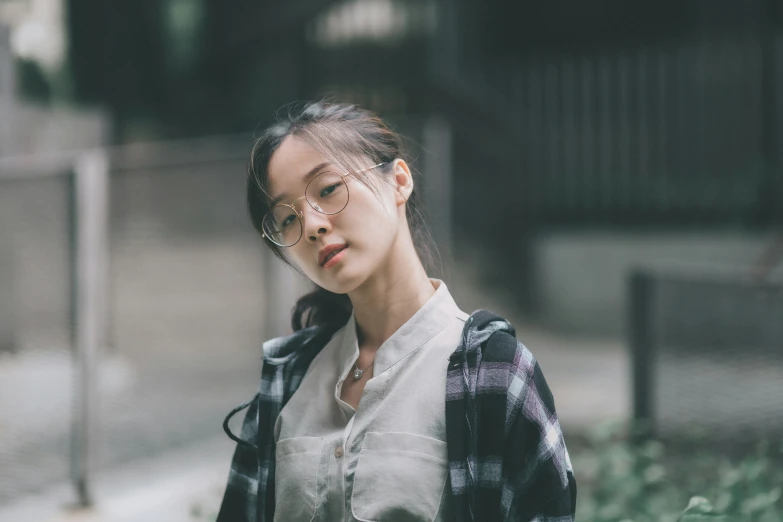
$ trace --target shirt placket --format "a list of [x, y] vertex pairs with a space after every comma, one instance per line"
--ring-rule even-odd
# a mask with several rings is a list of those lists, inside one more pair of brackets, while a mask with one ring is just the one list
[[346, 484], [345, 480], [346, 474], [347, 446], [355, 417], [355, 412], [351, 409], [347, 411], [345, 403], [340, 399], [341, 391], [341, 381], [335, 387], [334, 397], [338, 407], [347, 421], [341, 434], [334, 437], [330, 444], [329, 484], [327, 488], [327, 499], [328, 511], [332, 520], [347, 520], [349, 512], [344, 501], [346, 497]]
[[349, 458], [352, 459], [355, 457], [350, 450], [350, 438], [356, 417], [356, 413], [351, 417], [343, 432], [342, 438], [344, 445], [344, 455], [342, 459], [342, 470], [341, 474], [342, 492], [342, 497], [341, 499], [343, 508], [341, 520], [350, 521], [351, 517], [350, 500], [348, 492], [349, 490], [347, 482], [349, 478], [348, 474], [350, 471], [348, 464]]
[[344, 448], [344, 443], [342, 435], [338, 435], [330, 441], [330, 457], [329, 474], [328, 478], [329, 482], [326, 492], [329, 517], [329, 520], [342, 520], [344, 517], [344, 512], [343, 499], [345, 495], [344, 470], [345, 457]]

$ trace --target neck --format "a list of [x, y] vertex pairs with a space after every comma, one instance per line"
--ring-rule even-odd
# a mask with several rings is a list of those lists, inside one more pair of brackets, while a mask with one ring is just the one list
[[400, 244], [393, 247], [390, 254], [377, 272], [349, 295], [353, 306], [360, 352], [373, 354], [381, 345], [386, 340], [421, 308], [436, 291], [416, 253], [410, 236], [401, 235]]

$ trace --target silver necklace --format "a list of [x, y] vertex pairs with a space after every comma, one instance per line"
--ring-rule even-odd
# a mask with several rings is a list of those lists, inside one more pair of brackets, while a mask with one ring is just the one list
[[355, 370], [353, 374], [354, 379], [358, 381], [362, 376], [365, 371], [371, 367], [373, 363], [371, 363], [363, 370], [358, 368], [358, 359], [354, 366]]

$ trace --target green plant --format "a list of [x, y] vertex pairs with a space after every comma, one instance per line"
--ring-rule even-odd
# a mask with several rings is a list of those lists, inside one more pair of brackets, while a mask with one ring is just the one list
[[732, 458], [710, 449], [704, 434], [693, 434], [675, 444], [652, 439], [633, 442], [645, 427], [610, 423], [597, 426], [571, 453], [580, 493], [578, 497], [577, 520], [588, 522], [694, 522], [698, 521], [727, 522], [783, 522], [782, 488], [783, 484], [783, 445], [760, 441], [754, 451], [739, 458]]

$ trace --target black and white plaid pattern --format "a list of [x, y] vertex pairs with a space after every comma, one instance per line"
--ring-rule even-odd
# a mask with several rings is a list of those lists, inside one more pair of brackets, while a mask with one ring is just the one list
[[516, 339], [513, 327], [504, 319], [488, 311], [478, 310], [466, 321], [461, 345], [451, 357], [447, 378], [446, 405], [446, 423], [452, 496], [457, 521], [574, 521], [576, 499], [576, 484], [569, 456], [555, 411], [554, 400], [538, 364], [530, 351]]
[[[450, 481], [456, 521], [500, 521], [570, 522], [575, 519], [576, 485], [569, 457], [555, 411], [554, 401], [538, 364], [528, 349], [516, 340], [514, 328], [502, 318], [488, 311], [478, 310], [466, 321], [461, 342], [450, 358], [445, 395], [448, 456], [450, 461]], [[273, 429], [277, 416], [298, 387], [311, 362], [339, 328], [315, 326], [265, 343], [260, 388], [253, 398], [234, 409], [224, 421], [224, 429], [237, 444], [217, 522], [272, 522], [274, 514], [275, 447]], [[247, 407], [239, 439], [227, 429], [230, 417]]]

